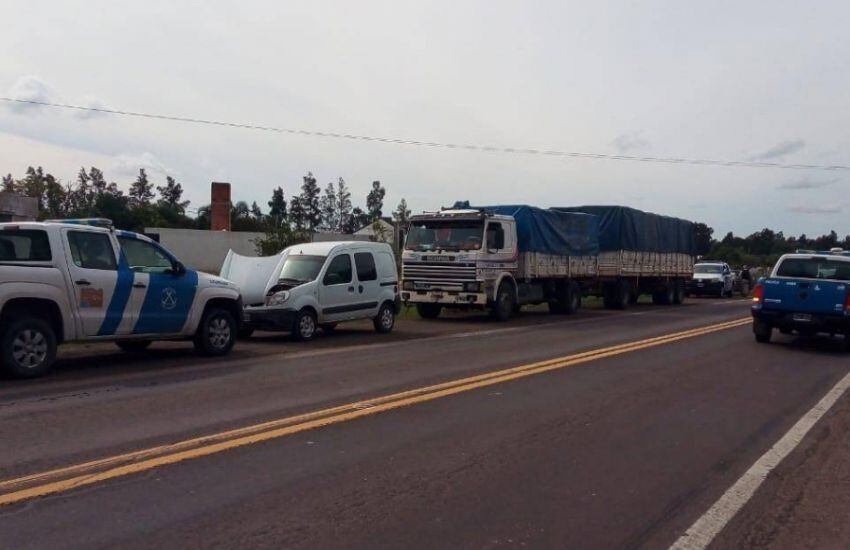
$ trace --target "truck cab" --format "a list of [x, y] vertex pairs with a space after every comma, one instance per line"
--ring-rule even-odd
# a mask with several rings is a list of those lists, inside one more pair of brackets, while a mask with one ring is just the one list
[[110, 221], [103, 219], [0, 223], [0, 344], [2, 348], [2, 366], [7, 373], [17, 377], [33, 377], [45, 374], [52, 367], [58, 344], [77, 341], [114, 341], [124, 351], [140, 351], [156, 339], [192, 339], [198, 352], [207, 355], [221, 355], [230, 352], [240, 322], [241, 298], [235, 284], [220, 278], [188, 269], [167, 250], [144, 235], [114, 229]]
[[500, 286], [506, 292], [504, 284], [510, 287], [509, 307], [513, 308], [516, 301], [516, 272], [518, 268], [518, 256], [516, 222], [512, 216], [492, 214], [476, 209], [448, 209], [443, 211], [412, 216], [402, 256], [402, 300], [417, 307], [420, 316], [427, 318], [438, 317], [443, 307], [483, 308], [498, 302]]
[[800, 251], [782, 256], [774, 267], [769, 277], [761, 279], [753, 290], [752, 314], [753, 318], [753, 330], [756, 340], [763, 343], [769, 342], [774, 328], [785, 334], [796, 333], [806, 335], [821, 333], [844, 336], [844, 346], [850, 350], [850, 253], [840, 249], [834, 249], [826, 252]]

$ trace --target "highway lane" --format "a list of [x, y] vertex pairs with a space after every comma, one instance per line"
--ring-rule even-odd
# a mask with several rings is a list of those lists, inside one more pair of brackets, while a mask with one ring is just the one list
[[[845, 361], [825, 344], [814, 349], [794, 345], [756, 346], [747, 327], [728, 329], [597, 360], [189, 461], [0, 509], [0, 545], [11, 548], [76, 545], [169, 546], [196, 544], [231, 546], [493, 546], [498, 545], [622, 547], [669, 545], [846, 370]], [[625, 313], [596, 312], [546, 323], [536, 317], [505, 327], [490, 325], [480, 334], [427, 336], [363, 347], [349, 346], [233, 360], [225, 363], [193, 364], [183, 373], [157, 369], [145, 379], [112, 384], [98, 376], [66, 398], [66, 380], [0, 391], [3, 479], [347, 402], [739, 318], [746, 314], [745, 303], [702, 302], [679, 308], [641, 308]]]

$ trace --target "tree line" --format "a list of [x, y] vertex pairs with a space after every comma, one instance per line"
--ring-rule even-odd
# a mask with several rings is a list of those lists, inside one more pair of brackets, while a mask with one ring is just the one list
[[[29, 167], [23, 178], [15, 179], [10, 173], [2, 178], [2, 190], [38, 199], [38, 220], [51, 219], [101, 217], [111, 219], [117, 228], [141, 232], [146, 227], [210, 229], [210, 205], [198, 207], [195, 216], [189, 215], [189, 201], [183, 199], [183, 186], [168, 174], [163, 185], [155, 185], [143, 167], [125, 191], [114, 182], [107, 182], [103, 172], [95, 167], [80, 169], [75, 180], [65, 183], [40, 167]], [[279, 244], [307, 240], [310, 233], [318, 231], [350, 234], [383, 218], [386, 190], [379, 180], [374, 181], [365, 199], [365, 208], [354, 206], [351, 193], [344, 179], [340, 177], [336, 183], [331, 182], [322, 190], [312, 172], [307, 172], [298, 193], [287, 199], [282, 186], [274, 188], [265, 213], [255, 200], [251, 205], [244, 201], [235, 202], [231, 208], [231, 230], [265, 232], [269, 244], [261, 248], [270, 250]], [[410, 215], [406, 200], [402, 199], [392, 215], [393, 221], [405, 225]]]
[[811, 238], [804, 234], [797, 236], [787, 236], [781, 231], [776, 231], [766, 228], [746, 236], [736, 236], [733, 232], [729, 232], [720, 240], [713, 238], [714, 229], [703, 223], [697, 223], [695, 229], [696, 242], [698, 254], [706, 258], [724, 261], [734, 266], [772, 266], [782, 254], [793, 252], [799, 249], [824, 251], [836, 247], [850, 250], [850, 234], [841, 239], [834, 229], [827, 234]]

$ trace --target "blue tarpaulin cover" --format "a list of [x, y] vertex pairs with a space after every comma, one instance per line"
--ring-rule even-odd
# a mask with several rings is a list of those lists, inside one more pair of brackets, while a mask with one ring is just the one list
[[497, 205], [497, 206], [474, 207], [495, 214], [513, 216], [516, 221], [518, 244], [518, 249], [522, 252], [538, 252], [547, 254], [568, 256], [597, 255], [599, 251], [599, 229], [598, 218], [594, 215], [570, 212], [559, 212], [526, 205]]
[[696, 246], [694, 236], [694, 223], [686, 220], [641, 211], [633, 208], [621, 206], [580, 206], [576, 207], [556, 207], [551, 210], [563, 212], [576, 212], [596, 215], [599, 219], [599, 243], [601, 251], [613, 251], [620, 250], [677, 253], [696, 255]]

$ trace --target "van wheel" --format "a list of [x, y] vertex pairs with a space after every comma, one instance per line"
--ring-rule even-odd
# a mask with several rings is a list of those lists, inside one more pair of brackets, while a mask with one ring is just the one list
[[756, 341], [760, 343], [769, 343], [772, 335], [772, 327], [764, 322], [758, 320], [754, 320], [753, 325], [753, 331]]
[[391, 332], [394, 326], [395, 318], [395, 307], [391, 304], [385, 303], [380, 309], [378, 315], [372, 320], [376, 331], [379, 333], [387, 333]]
[[237, 332], [237, 326], [234, 317], [228, 310], [219, 308], [211, 308], [205, 311], [194, 337], [194, 345], [197, 352], [207, 356], [219, 356], [227, 354], [234, 345]]
[[150, 346], [152, 342], [151, 340], [126, 340], [120, 341], [116, 341], [116, 345], [123, 351], [128, 352], [140, 352], [144, 350]]
[[9, 324], [2, 336], [2, 353], [3, 367], [8, 374], [18, 378], [34, 378], [46, 374], [51, 368], [55, 360], [57, 343], [54, 331], [47, 322], [37, 318], [25, 318]]
[[310, 309], [303, 309], [295, 316], [291, 333], [294, 339], [298, 341], [310, 341], [315, 337], [318, 327], [315, 314]]
[[502, 282], [498, 289], [496, 299], [491, 309], [491, 315], [496, 321], [503, 322], [509, 320], [513, 312], [515, 305], [515, 298], [510, 284]]
[[424, 319], [434, 319], [440, 316], [442, 308], [441, 304], [422, 303], [418, 303], [416, 306], [417, 312], [420, 317]]

